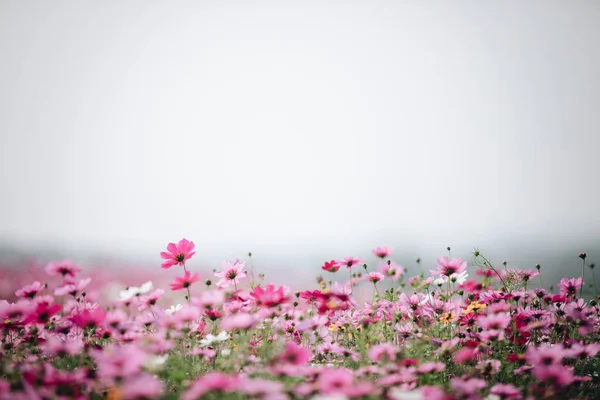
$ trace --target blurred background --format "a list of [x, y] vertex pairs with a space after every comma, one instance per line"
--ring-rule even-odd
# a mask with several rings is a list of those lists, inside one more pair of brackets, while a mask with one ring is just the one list
[[414, 260], [420, 256], [424, 272], [451, 246], [453, 255], [468, 259], [476, 246], [494, 261], [529, 269], [540, 262], [547, 281], [580, 274], [579, 252], [586, 251], [589, 263], [600, 259], [600, 160], [600, 1], [521, 1], [487, 2], [305, 1], [157, 1], [103, 2], [7, 0], [0, 2], [0, 262], [13, 265], [30, 259], [70, 258], [92, 268], [127, 265], [160, 272], [160, 250], [184, 237], [196, 242], [197, 252], [189, 267], [207, 271], [219, 267], [222, 259], [246, 258], [252, 251], [254, 267], [280, 282], [312, 281], [325, 260], [353, 255], [375, 262], [370, 249], [387, 244], [395, 251], [392, 258], [409, 268], [409, 274], [420, 271]]

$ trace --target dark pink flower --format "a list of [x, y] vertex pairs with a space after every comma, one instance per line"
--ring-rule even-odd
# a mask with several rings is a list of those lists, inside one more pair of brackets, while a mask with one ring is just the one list
[[92, 311], [88, 310], [81, 310], [75, 311], [73, 315], [69, 319], [76, 325], [81, 328], [94, 328], [102, 325], [106, 317], [106, 313], [100, 308], [96, 308], [96, 309]]
[[363, 259], [351, 257], [345, 257], [345, 258], [336, 262], [339, 266], [344, 266], [349, 269], [363, 262]]
[[184, 238], [177, 243], [169, 243], [167, 247], [168, 252], [161, 252], [160, 254], [162, 259], [167, 260], [162, 263], [161, 267], [164, 269], [168, 269], [175, 265], [183, 266], [187, 260], [188, 260], [196, 253], [193, 251], [195, 247], [194, 243]]
[[307, 364], [312, 357], [311, 351], [304, 347], [299, 346], [293, 342], [288, 343], [284, 352], [279, 355], [279, 360], [286, 363], [298, 366], [302, 366]]
[[288, 296], [283, 286], [276, 289], [274, 285], [268, 284], [264, 289], [257, 285], [249, 295], [255, 299], [257, 305], [262, 306], [270, 307], [274, 307], [284, 303], [288, 300]]
[[326, 271], [331, 272], [333, 273], [338, 271], [340, 267], [340, 266], [335, 259], [325, 263], [325, 264], [320, 268]]
[[246, 273], [244, 272], [245, 266], [245, 262], [241, 262], [237, 259], [233, 265], [227, 260], [223, 262], [223, 270], [219, 272], [213, 273], [216, 277], [220, 278], [216, 283], [217, 287], [224, 288], [230, 286], [234, 286], [240, 282], [241, 278], [246, 277]]
[[176, 290], [181, 290], [189, 288], [192, 284], [192, 283], [197, 282], [200, 278], [199, 274], [197, 273], [193, 275], [188, 271], [185, 271], [183, 277], [176, 277], [175, 279], [175, 283], [170, 284], [171, 289], [175, 291]]

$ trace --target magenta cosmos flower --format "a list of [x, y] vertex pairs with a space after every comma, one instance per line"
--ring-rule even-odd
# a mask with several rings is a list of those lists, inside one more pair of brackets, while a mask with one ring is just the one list
[[161, 252], [160, 254], [162, 259], [167, 260], [162, 263], [161, 267], [164, 269], [167, 269], [175, 265], [183, 266], [187, 260], [188, 260], [196, 253], [193, 251], [195, 247], [194, 243], [184, 238], [177, 243], [169, 243], [167, 247], [168, 252]]
[[245, 266], [245, 262], [241, 262], [237, 259], [233, 265], [227, 260], [223, 262], [223, 271], [217, 272], [214, 275], [220, 279], [216, 283], [217, 286], [221, 288], [227, 287], [231, 285], [237, 285], [240, 281], [241, 278], [246, 277], [244, 270]]
[[175, 279], [175, 283], [170, 284], [171, 289], [175, 291], [176, 290], [181, 290], [189, 288], [192, 284], [192, 283], [197, 282], [200, 278], [199, 274], [197, 273], [193, 275], [188, 271], [185, 271], [184, 276], [182, 277], [176, 277]]
[[363, 259], [351, 257], [345, 257], [344, 259], [336, 261], [339, 266], [345, 266], [349, 269], [356, 265], [357, 265], [363, 262]]
[[451, 260], [444, 256], [438, 259], [436, 263], [437, 271], [430, 271], [432, 275], [437, 275], [437, 274], [448, 277], [454, 274], [460, 274], [466, 272], [467, 266], [467, 262], [457, 258]]

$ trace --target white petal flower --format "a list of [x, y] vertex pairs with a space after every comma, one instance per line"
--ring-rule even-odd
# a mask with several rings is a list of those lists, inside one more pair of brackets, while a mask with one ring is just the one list
[[438, 286], [439, 287], [443, 286], [445, 284], [446, 280], [444, 278], [440, 277], [433, 281], [433, 284]]
[[454, 274], [450, 275], [450, 278], [451, 282], [455, 282], [455, 283], [460, 285], [464, 283], [467, 279], [468, 275], [466, 271], [465, 271], [458, 274]]
[[176, 304], [178, 305], [173, 305], [168, 309], [165, 310], [165, 313], [169, 315], [173, 315], [174, 314], [178, 311], [182, 309], [182, 305], [180, 304]]

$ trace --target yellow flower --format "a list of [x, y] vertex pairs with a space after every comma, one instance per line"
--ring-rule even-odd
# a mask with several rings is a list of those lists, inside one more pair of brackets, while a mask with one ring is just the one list
[[333, 332], [337, 332], [339, 329], [338, 325], [334, 324], [331, 324], [328, 328], [329, 331]]
[[106, 393], [106, 400], [118, 400], [122, 399], [122, 394], [120, 390], [116, 387], [113, 386], [113, 387], [108, 388], [107, 392]]
[[455, 316], [455, 314], [452, 314], [448, 312], [446, 312], [440, 319], [441, 322], [446, 324], [451, 323]]
[[472, 301], [466, 309], [461, 312], [464, 314], [468, 314], [472, 312], [476, 312], [475, 313], [480, 310], [484, 309], [488, 306], [486, 304], [480, 303], [476, 301]]

